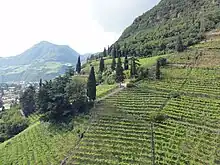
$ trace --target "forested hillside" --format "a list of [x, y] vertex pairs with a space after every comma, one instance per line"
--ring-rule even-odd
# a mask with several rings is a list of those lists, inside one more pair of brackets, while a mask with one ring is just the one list
[[154, 55], [159, 53], [163, 54], [164, 50], [169, 51], [173, 51], [175, 48], [176, 40], [179, 35], [182, 39], [185, 47], [190, 46], [202, 40], [204, 36], [204, 32], [220, 27], [220, 10], [219, 8], [220, 4], [220, 0], [162, 0], [159, 4], [149, 11], [138, 17], [134, 21], [132, 25], [127, 28], [119, 39], [116, 43], [119, 43], [121, 47], [126, 46], [131, 55], [132, 54], [139, 56]]

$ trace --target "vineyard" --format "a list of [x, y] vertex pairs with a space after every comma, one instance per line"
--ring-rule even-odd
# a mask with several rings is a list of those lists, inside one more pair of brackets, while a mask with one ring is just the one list
[[[73, 128], [64, 128], [54, 127], [47, 123], [40, 122], [38, 115], [28, 118], [33, 125], [20, 134], [0, 145], [0, 164], [6, 165], [35, 164], [47, 165], [48, 164], [60, 164], [63, 159], [70, 165], [82, 164], [107, 165], [146, 165], [150, 164], [167, 165], [189, 164], [198, 165], [220, 164], [220, 76], [219, 63], [215, 62], [220, 58], [219, 50], [210, 43], [206, 43], [190, 49], [186, 52], [178, 54], [172, 54], [168, 56], [169, 65], [162, 68], [162, 80], [141, 80], [135, 87], [126, 89], [95, 104], [95, 108], [92, 110], [90, 115], [83, 116], [79, 116], [72, 125]], [[163, 121], [152, 121], [151, 115], [160, 113], [165, 117]], [[105, 86], [105, 88], [99, 89], [98, 98], [116, 86]], [[84, 132], [83, 137], [79, 138], [79, 132]]]

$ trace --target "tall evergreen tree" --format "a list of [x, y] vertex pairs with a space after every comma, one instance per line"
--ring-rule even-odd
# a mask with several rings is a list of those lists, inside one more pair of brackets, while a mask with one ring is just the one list
[[106, 48], [104, 48], [103, 55], [103, 57], [106, 57], [107, 56], [107, 52]]
[[87, 95], [89, 99], [90, 100], [94, 101], [96, 98], [96, 80], [95, 75], [94, 68], [92, 65], [91, 69], [87, 84]]
[[116, 68], [116, 61], [114, 55], [112, 58], [112, 61], [111, 68], [113, 72]]
[[124, 80], [124, 76], [122, 64], [121, 59], [119, 56], [118, 59], [116, 70], [116, 82], [119, 83], [123, 82]]
[[99, 71], [102, 73], [104, 70], [104, 66], [105, 68], [104, 64], [104, 60], [101, 56], [99, 67]]
[[114, 45], [111, 51], [112, 58], [116, 58], [117, 56], [116, 47], [115, 49]]
[[136, 77], [137, 75], [137, 67], [140, 66], [139, 60], [135, 57], [131, 57], [130, 60], [130, 76], [132, 77]]
[[42, 86], [42, 79], [40, 79], [39, 86], [40, 90]]
[[156, 79], [160, 79], [161, 77], [160, 67], [161, 65], [159, 60], [157, 60], [156, 67]]
[[76, 67], [76, 71], [79, 75], [81, 71], [81, 62], [80, 57], [79, 55]]
[[124, 65], [124, 70], [128, 70], [129, 68], [129, 63], [127, 55], [125, 56]]
[[176, 51], [179, 52], [183, 52], [184, 50], [184, 48], [182, 40], [180, 36], [178, 36], [176, 46]]

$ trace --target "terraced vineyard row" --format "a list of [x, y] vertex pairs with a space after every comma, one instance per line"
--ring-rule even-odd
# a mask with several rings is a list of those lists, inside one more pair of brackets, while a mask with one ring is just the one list
[[3, 165], [27, 165], [25, 164], [36, 165], [34, 164], [40, 165], [55, 164], [53, 165], [59, 164], [62, 159], [67, 155], [68, 151], [71, 151], [74, 147], [78, 139], [77, 128], [83, 130], [83, 126], [85, 118], [82, 117], [78, 120], [76, 120], [74, 125], [77, 129], [71, 131], [59, 129], [49, 125], [48, 123], [42, 123], [38, 122], [33, 125], [19, 135], [4, 143], [0, 145], [0, 164]]
[[[155, 164], [165, 165], [188, 164], [220, 164], [220, 113], [220, 101], [217, 99], [220, 93], [218, 78], [218, 72], [214, 72], [213, 70], [197, 69], [190, 68], [186, 69], [174, 68], [166, 68], [167, 77], [160, 81], [143, 81], [135, 88], [123, 91], [118, 95], [108, 98], [98, 106], [97, 118], [93, 121], [89, 130], [85, 135], [74, 155], [69, 160], [69, 164], [152, 164], [152, 148], [150, 120], [150, 115], [155, 112], [160, 112], [166, 115], [167, 119], [163, 122], [154, 124], [155, 160]], [[202, 77], [203, 73], [207, 78]], [[182, 73], [180, 78], [178, 73]]]
[[86, 134], [75, 153], [69, 161], [69, 164], [98, 164], [102, 165], [107, 164], [115, 165], [122, 164], [151, 164], [151, 160], [152, 156], [151, 151], [151, 133], [149, 120], [149, 116], [152, 112], [159, 111], [168, 98], [168, 93], [145, 89], [140, 87], [133, 90], [127, 90], [122, 92], [116, 96], [111, 97], [104, 101], [103, 105], [98, 105], [98, 114], [96, 120], [93, 121], [89, 130]]

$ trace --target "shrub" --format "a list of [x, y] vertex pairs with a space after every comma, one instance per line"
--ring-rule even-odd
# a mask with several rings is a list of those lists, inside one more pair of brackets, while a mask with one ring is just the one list
[[151, 121], [160, 123], [166, 120], [168, 117], [167, 115], [160, 112], [155, 112], [150, 115], [150, 119]]
[[137, 86], [134, 84], [135, 83], [130, 82], [127, 84], [127, 88], [132, 88]]

